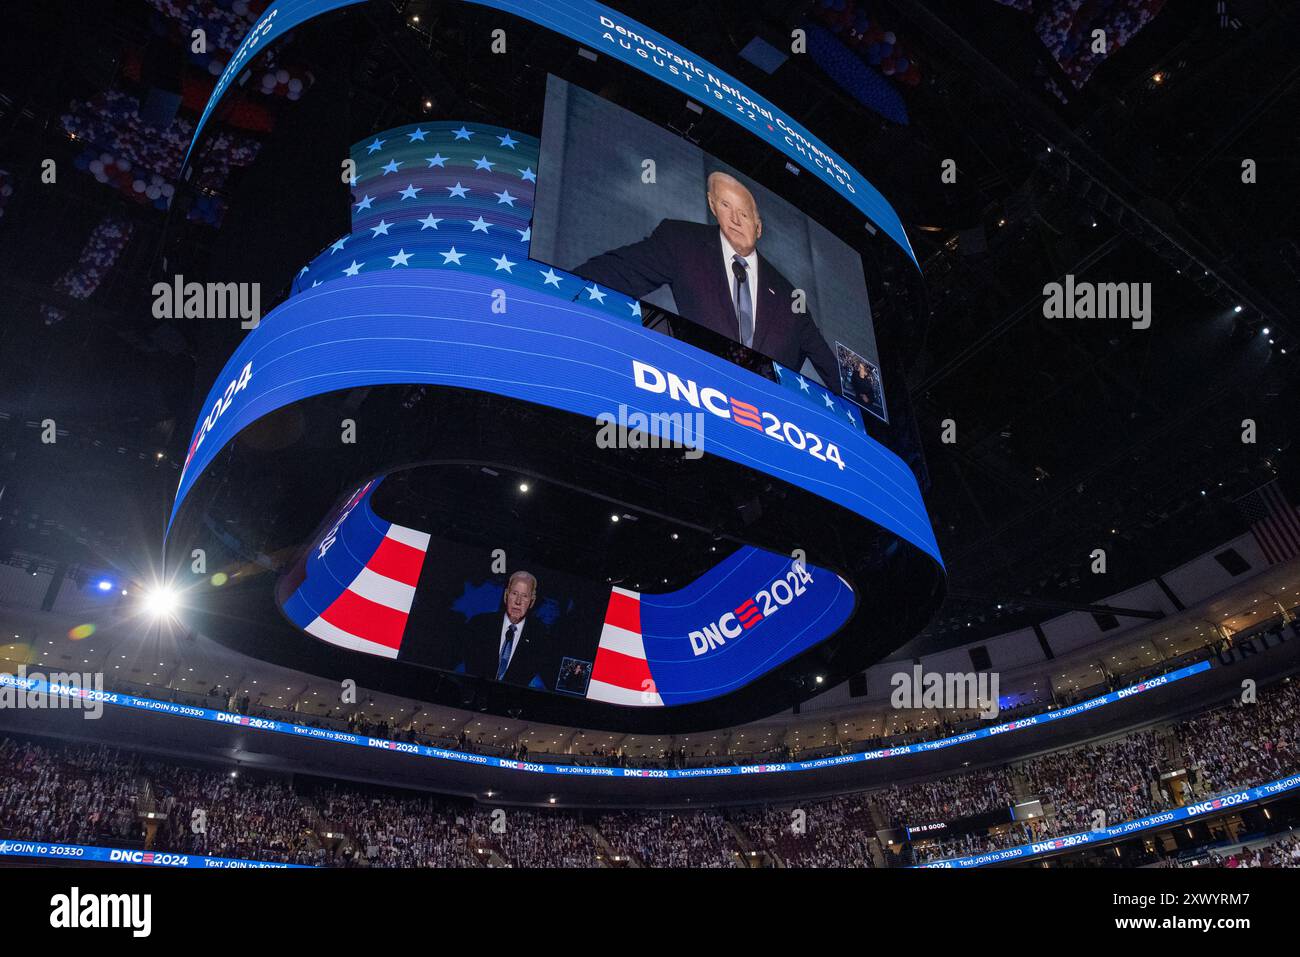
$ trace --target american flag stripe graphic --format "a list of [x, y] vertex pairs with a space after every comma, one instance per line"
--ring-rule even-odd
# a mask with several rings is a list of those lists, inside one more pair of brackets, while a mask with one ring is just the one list
[[1300, 555], [1300, 518], [1295, 507], [1291, 505], [1275, 479], [1238, 500], [1238, 507], [1249, 522], [1252, 534], [1270, 565], [1278, 564], [1292, 559]]
[[654, 689], [653, 679], [646, 659], [640, 621], [640, 593], [615, 587], [611, 594], [587, 692], [588, 699], [629, 706], [662, 706], [662, 699]]
[[317, 638], [343, 648], [393, 658], [397, 657], [430, 539], [427, 533], [394, 524], [390, 526], [374, 553], [348, 586], [305, 630]]

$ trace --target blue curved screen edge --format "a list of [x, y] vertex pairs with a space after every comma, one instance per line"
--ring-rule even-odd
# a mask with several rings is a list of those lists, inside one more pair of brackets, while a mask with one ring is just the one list
[[[344, 277], [279, 304], [237, 348], [207, 397], [208, 418], [196, 425], [168, 528], [199, 475], [242, 428], [270, 413], [302, 399], [348, 388], [390, 384], [429, 384], [476, 389], [593, 418], [625, 404], [633, 410], [679, 414], [693, 409], [678, 396], [637, 386], [637, 364], [660, 368], [719, 393], [741, 397], [775, 418], [838, 447], [844, 468], [772, 434], [698, 411], [710, 421], [705, 451], [798, 486], [908, 540], [942, 567], [942, 559], [916, 478], [899, 457], [864, 432], [795, 399], [788, 390], [722, 359], [574, 302], [543, 295], [501, 279], [432, 269]], [[495, 314], [489, 307], [497, 290], [510, 302], [508, 315]], [[511, 359], [503, 373], [501, 356]]]
[[[811, 172], [862, 213], [901, 248], [919, 271], [919, 264], [898, 215], [877, 189], [844, 159], [759, 94], [674, 41], [604, 5], [586, 0], [466, 0], [524, 19], [604, 53], [671, 86], [698, 103], [724, 115]], [[359, 0], [276, 0], [262, 15], [224, 68], [198, 121], [182, 165], [184, 169], [209, 118], [233, 82], [263, 49], [284, 33], [316, 17], [363, 2]]]

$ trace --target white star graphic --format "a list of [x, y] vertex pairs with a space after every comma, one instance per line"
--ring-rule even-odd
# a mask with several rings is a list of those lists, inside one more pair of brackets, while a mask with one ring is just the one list
[[552, 285], [559, 289], [560, 278], [551, 267], [544, 271], [538, 271], [544, 280], [544, 285]]
[[435, 153], [433, 157], [426, 158], [428, 164], [428, 168], [439, 167], [445, 168], [446, 158], [439, 153]]
[[415, 187], [410, 183], [407, 188], [399, 192], [403, 200], [416, 198], [417, 194], [424, 189]]
[[359, 211], [370, 208], [373, 199], [368, 194], [362, 197], [364, 198], [356, 205], [356, 211]]
[[633, 301], [629, 303], [633, 317], [642, 318], [642, 313], [641, 306], [639, 301]]
[[850, 423], [856, 425], [857, 423], [855, 418], [851, 410], [846, 410], [846, 415]]
[[810, 393], [810, 388], [808, 382], [799, 374], [798, 380], [801, 391]]
[[347, 266], [343, 271], [346, 276], [356, 276], [360, 270], [362, 264], [358, 264], [354, 259], [348, 268]]
[[834, 409], [834, 404], [830, 397], [828, 393], [823, 395], [824, 402], [827, 408]]
[[417, 220], [422, 223], [422, 231], [431, 228], [437, 230], [437, 224], [443, 220], [439, 218], [435, 218], [432, 214], [430, 214], [423, 219]]
[[449, 251], [440, 253], [444, 258], [444, 264], [453, 263], [459, 266], [461, 258], [466, 254], [458, 252], [453, 245]]
[[308, 272], [308, 268], [309, 267], [305, 266], [300, 270], [299, 276], [303, 275], [307, 273]]
[[368, 155], [372, 154], [382, 148], [385, 141], [377, 138], [368, 146]]
[[391, 159], [390, 162], [384, 166], [382, 168], [384, 175], [388, 175], [389, 173], [396, 172], [401, 163]]
[[315, 280], [312, 284], [311, 288], [315, 288], [317, 286], [321, 284], [319, 280]]
[[584, 291], [588, 292], [588, 301], [595, 300], [603, 304], [606, 293], [599, 290], [595, 283], [590, 287], [584, 287]]
[[473, 133], [463, 126], [459, 129], [454, 131], [456, 141], [461, 139], [468, 140], [472, 137]]
[[426, 136], [427, 131], [417, 127], [416, 130], [408, 134], [409, 140], [407, 142], [424, 141]]
[[467, 221], [472, 227], [472, 232], [480, 232], [488, 233], [488, 222], [480, 215], [477, 220]]
[[474, 161], [476, 170], [483, 170], [492, 171], [493, 163], [487, 160], [485, 155], [478, 160]]
[[536, 183], [536, 175], [530, 167], [520, 170], [522, 180], [533, 182]]
[[531, 238], [531, 227], [528, 227], [523, 230], [515, 229], [520, 235], [520, 242], [529, 242]]
[[516, 198], [513, 196], [507, 190], [500, 193], [493, 193], [498, 199], [498, 204], [505, 204], [512, 207]]
[[504, 252], [500, 257], [492, 260], [496, 265], [494, 271], [504, 270], [512, 274], [512, 266], [516, 264], [516, 263], [509, 261]]
[[454, 197], [465, 198], [470, 188], [463, 187], [459, 181], [454, 186], [446, 187], [450, 193], [449, 198]]
[[380, 235], [388, 235], [388, 229], [393, 224], [388, 224], [385, 220], [381, 218], [381, 223], [374, 227], [370, 227], [373, 233], [372, 238], [376, 238]]
[[394, 268], [399, 265], [404, 266], [408, 266], [408, 261], [412, 254], [405, 253], [404, 249], [399, 249], [399, 253], [397, 255], [388, 257], [394, 264], [389, 268]]
[[504, 136], [499, 136], [498, 138], [501, 146], [513, 149], [517, 142], [508, 133]]

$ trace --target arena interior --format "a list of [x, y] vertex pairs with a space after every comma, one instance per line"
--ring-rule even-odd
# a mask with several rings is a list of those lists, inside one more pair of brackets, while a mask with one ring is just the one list
[[[0, 863], [21, 887], [148, 888], [170, 869], [327, 870], [356, 901], [398, 869], [454, 869], [489, 901], [524, 889], [469, 870], [620, 870], [608, 893], [639, 871], [737, 869], [851, 871], [871, 896], [924, 919], [927, 900], [1029, 894], [1061, 922], [1076, 880], [1101, 921], [1152, 914], [1140, 894], [1234, 891], [1241, 875], [1300, 868], [1300, 393], [1300, 131], [1300, 5], [1268, 0], [777, 0], [654, 3], [569, 0], [18, 0], [0, 46]], [[1216, 929], [1269, 910], [1224, 898]], [[214, 894], [240, 899], [256, 879], [227, 876]]]

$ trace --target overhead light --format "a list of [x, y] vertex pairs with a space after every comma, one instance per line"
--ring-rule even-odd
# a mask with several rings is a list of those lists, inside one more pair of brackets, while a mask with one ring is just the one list
[[1243, 308], [1241, 305], [1236, 305], [1234, 308], [1234, 313], [1241, 313]]
[[616, 514], [611, 514], [610, 518], [611, 522], [616, 523], [620, 521], [620, 517]]
[[527, 493], [530, 488], [529, 484], [526, 482], [521, 482], [518, 487], [519, 491], [522, 493]]
[[105, 579], [98, 582], [97, 586], [98, 590], [105, 592], [112, 590], [113, 584], [110, 580]]
[[147, 592], [144, 598], [145, 609], [155, 618], [170, 617], [174, 612], [177, 605], [177, 596], [174, 590], [165, 585], [160, 585]]

